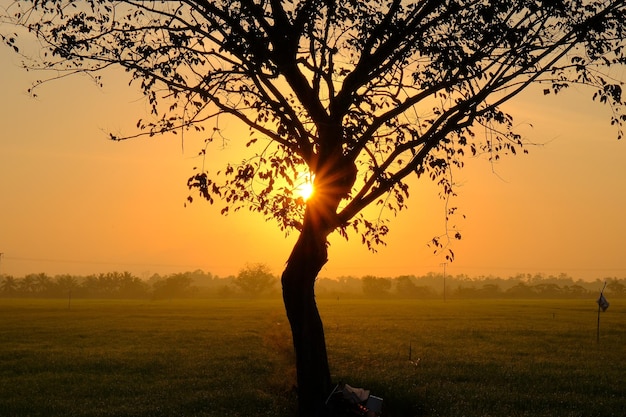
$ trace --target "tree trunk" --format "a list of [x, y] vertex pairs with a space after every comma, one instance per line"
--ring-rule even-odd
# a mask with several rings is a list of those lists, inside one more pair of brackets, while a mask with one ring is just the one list
[[[320, 270], [327, 261], [327, 236], [339, 226], [336, 211], [340, 201], [348, 195], [356, 178], [357, 169], [353, 162], [342, 159], [341, 149], [332, 149], [324, 153], [320, 151], [319, 160], [315, 162], [314, 196], [307, 201], [301, 233], [288, 260], [286, 268], [282, 276], [283, 298], [292, 333], [296, 359], [299, 413], [300, 417], [321, 417], [330, 414], [325, 402], [332, 389], [323, 326], [316, 304], [314, 289], [315, 281]], [[332, 137], [331, 143], [342, 143], [338, 138]], [[331, 134], [342, 131], [339, 125]]]
[[305, 224], [290, 256], [282, 276], [283, 298], [292, 333], [296, 359], [299, 417], [317, 417], [329, 415], [325, 406], [325, 401], [332, 389], [323, 326], [316, 304], [314, 292], [314, 286], [318, 273], [327, 260], [326, 238], [328, 234], [325, 228], [305, 219]]

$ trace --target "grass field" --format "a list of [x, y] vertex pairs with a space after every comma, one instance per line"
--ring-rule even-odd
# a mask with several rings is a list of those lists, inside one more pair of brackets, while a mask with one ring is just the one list
[[[203, 300], [185, 301], [109, 301], [73, 300], [69, 310], [66, 300], [0, 300], [0, 416], [263, 416], [286, 417], [295, 415], [294, 377], [289, 332], [280, 301]], [[478, 301], [402, 301], [320, 300], [319, 305], [325, 324], [333, 379], [373, 390], [373, 394], [384, 397], [385, 416], [424, 416], [465, 417], [484, 416], [626, 416], [626, 312], [617, 299], [601, 317], [601, 343], [596, 342], [597, 308], [593, 300], [525, 301], [516, 300]]]

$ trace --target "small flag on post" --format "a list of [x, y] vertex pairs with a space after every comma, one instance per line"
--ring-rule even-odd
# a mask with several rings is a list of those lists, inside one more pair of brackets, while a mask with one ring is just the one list
[[601, 293], [599, 299], [598, 297], [597, 303], [599, 306], [599, 307], [603, 312], [607, 310], [609, 306], [609, 302], [606, 299], [602, 293]]
[[596, 302], [597, 302], [598, 306], [597, 319], [597, 341], [599, 344], [600, 338], [600, 321], [601, 311], [604, 312], [608, 309], [609, 305], [609, 303], [606, 299], [603, 294], [604, 290], [606, 287], [606, 280], [602, 289], [600, 292], [600, 295]]

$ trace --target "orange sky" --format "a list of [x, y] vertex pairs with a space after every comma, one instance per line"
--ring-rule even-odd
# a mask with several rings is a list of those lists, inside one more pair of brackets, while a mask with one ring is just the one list
[[[103, 91], [79, 76], [42, 87], [36, 100], [25, 94], [32, 80], [41, 76], [17, 69], [17, 59], [4, 47], [0, 47], [0, 253], [0, 273], [18, 276], [33, 272], [83, 274], [128, 270], [140, 276], [200, 269], [220, 275], [236, 274], [247, 262], [266, 262], [278, 275], [297, 236], [285, 237], [273, 223], [266, 223], [261, 216], [243, 211], [224, 217], [219, 215], [219, 207], [198, 200], [185, 208], [186, 180], [196, 164], [196, 144], [188, 136], [183, 150], [180, 137], [172, 136], [115, 143], [107, 140], [107, 132], [129, 132], [147, 109], [138, 92], [128, 87], [125, 78], [108, 77]], [[454, 243], [455, 262], [447, 266], [447, 273], [506, 277], [519, 273], [569, 274], [575, 278], [594, 279], [609, 276], [626, 277], [626, 141], [617, 141], [615, 131], [609, 124], [607, 109], [590, 102], [589, 93], [573, 90], [559, 97], [528, 94], [508, 107], [528, 140], [546, 145], [530, 148], [531, 155], [507, 158], [492, 167], [484, 158], [468, 159], [466, 169], [454, 173], [460, 196], [455, 203], [468, 218], [457, 221], [464, 240]], [[426, 242], [444, 230], [444, 210], [433, 185], [426, 180], [412, 186], [408, 209], [392, 220], [388, 245], [371, 255], [355, 236], [347, 243], [337, 236], [331, 239], [330, 260], [320, 275], [328, 277], [371, 274], [385, 276], [441, 272], [442, 256], [433, 254]], [[235, 140], [229, 149], [212, 151], [210, 163], [241, 159]], [[236, 126], [227, 127], [236, 140]]]

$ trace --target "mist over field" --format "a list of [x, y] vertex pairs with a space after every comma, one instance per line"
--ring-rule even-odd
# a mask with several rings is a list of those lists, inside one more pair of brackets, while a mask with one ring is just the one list
[[[222, 277], [200, 270], [164, 275], [157, 274], [139, 277], [129, 272], [112, 272], [86, 276], [64, 275], [30, 274], [20, 277], [6, 275], [0, 276], [0, 297], [79, 298], [160, 299], [183, 298], [280, 298], [280, 277], [272, 273], [266, 264], [252, 264], [245, 267], [238, 274]], [[360, 277], [350, 276], [335, 278], [318, 278], [316, 285], [317, 298], [417, 299], [522, 298], [567, 298], [582, 299], [596, 296], [606, 283], [605, 293], [612, 297], [626, 297], [626, 278], [610, 277], [588, 281], [577, 279], [563, 273], [557, 275], [535, 274], [520, 274], [505, 278], [493, 276], [446, 275], [432, 272], [425, 275], [377, 276], [369, 275]]]

